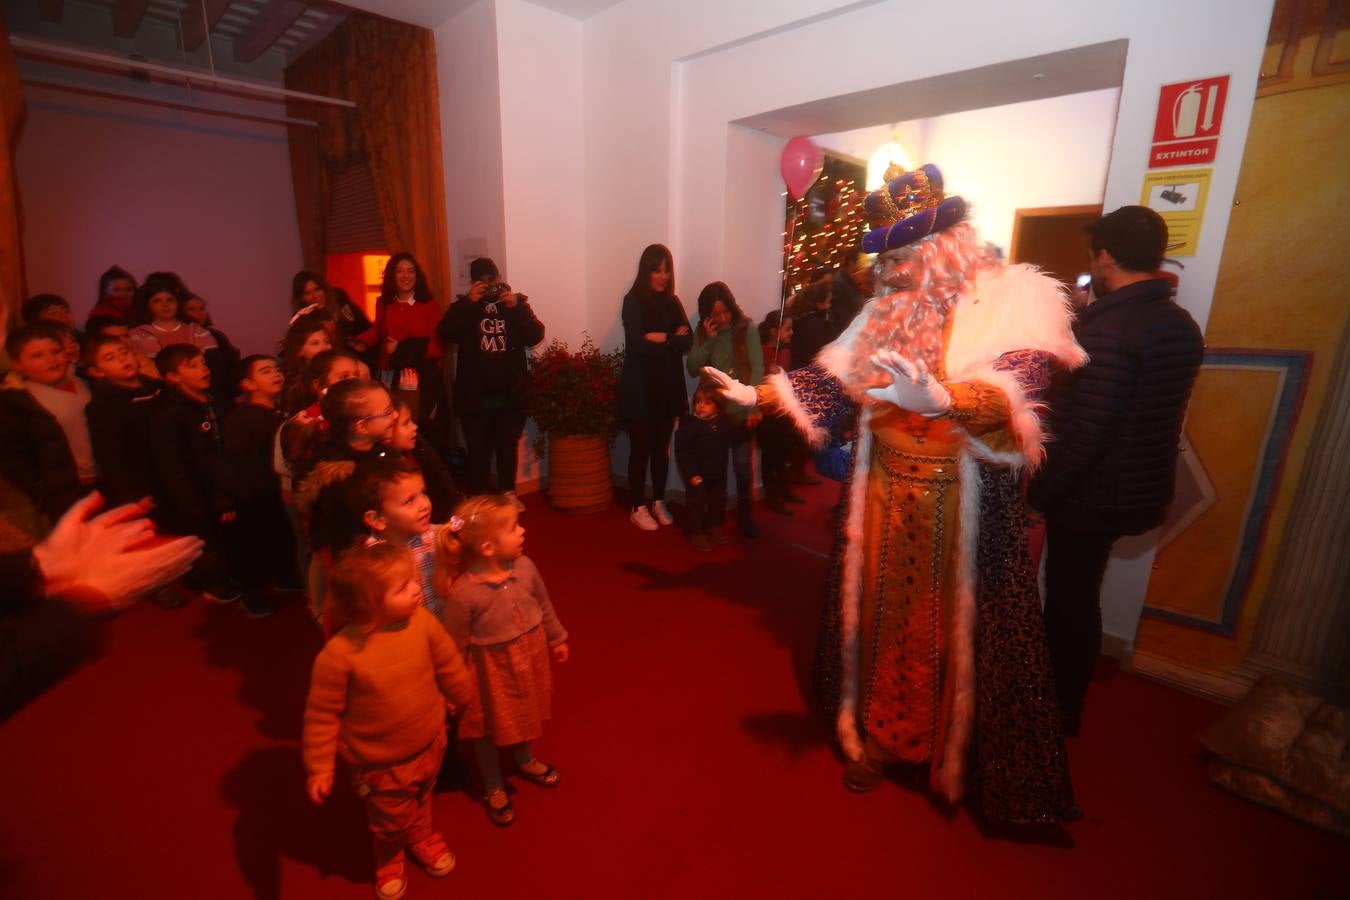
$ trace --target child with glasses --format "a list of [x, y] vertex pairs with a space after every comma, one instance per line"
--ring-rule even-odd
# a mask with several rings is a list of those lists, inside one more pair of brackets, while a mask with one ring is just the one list
[[379, 382], [357, 378], [341, 381], [331, 386], [320, 402], [321, 413], [328, 424], [328, 436], [314, 451], [315, 464], [295, 495], [296, 506], [310, 539], [310, 590], [311, 610], [318, 619], [322, 613], [323, 576], [335, 557], [363, 535], [363, 523], [348, 501], [346, 484], [358, 463], [393, 453], [385, 444], [393, 432], [398, 417], [389, 393]]

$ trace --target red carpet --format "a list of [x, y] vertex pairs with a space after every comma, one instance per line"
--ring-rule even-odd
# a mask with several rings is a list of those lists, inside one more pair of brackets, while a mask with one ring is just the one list
[[[1092, 687], [1083, 736], [1069, 743], [1075, 784], [1086, 818], [1070, 826], [1013, 839], [985, 833], [966, 811], [942, 812], [909, 784], [888, 783], [864, 797], [846, 793], [825, 726], [806, 712], [805, 699], [828, 542], [826, 508], [837, 486], [812, 490], [812, 505], [793, 521], [763, 513], [763, 538], [697, 555], [674, 529], [639, 533], [620, 510], [574, 519], [547, 510], [538, 495], [527, 498], [527, 552], [538, 562], [571, 638], [573, 660], [558, 669], [555, 719], [539, 747], [540, 757], [560, 765], [564, 783], [552, 792], [517, 783], [517, 825], [497, 830], [462, 790], [438, 794], [435, 813], [460, 865], [443, 883], [413, 872], [408, 897], [802, 898], [868, 893], [877, 897], [1345, 898], [1346, 842], [1209, 788], [1194, 736], [1219, 713], [1213, 704], [1125, 675], [1107, 675]], [[335, 898], [371, 896], [369, 850], [360, 808], [343, 781], [326, 807], [306, 801], [296, 744], [309, 667], [319, 640], [297, 603], [267, 621], [249, 621], [239, 609], [195, 604], [175, 612], [138, 605], [113, 624], [109, 651], [0, 727], [0, 768], [8, 779], [0, 806], [0, 896], [7, 898]]]

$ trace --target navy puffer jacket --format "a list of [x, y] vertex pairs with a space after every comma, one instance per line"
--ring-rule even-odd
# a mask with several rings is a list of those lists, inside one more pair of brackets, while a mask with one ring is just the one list
[[1097, 300], [1081, 312], [1073, 330], [1090, 359], [1083, 368], [1057, 376], [1048, 398], [1050, 431], [1046, 462], [1031, 486], [1030, 501], [1034, 506], [1065, 524], [1123, 535], [1143, 533], [1160, 524], [1174, 493], [1176, 458], [1187, 404], [1204, 352], [1202, 333], [1189, 314], [1170, 299], [1170, 284], [1160, 278], [1128, 285]]

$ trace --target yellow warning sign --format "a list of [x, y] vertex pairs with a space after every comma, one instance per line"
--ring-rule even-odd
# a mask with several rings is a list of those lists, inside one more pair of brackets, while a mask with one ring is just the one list
[[1169, 234], [1166, 256], [1174, 257], [1195, 255], [1206, 204], [1212, 168], [1193, 169], [1150, 172], [1145, 175], [1140, 203], [1159, 213], [1167, 223]]

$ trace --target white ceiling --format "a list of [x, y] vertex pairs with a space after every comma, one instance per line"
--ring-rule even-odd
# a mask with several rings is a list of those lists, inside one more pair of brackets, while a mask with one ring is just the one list
[[[433, 28], [449, 20], [474, 4], [477, 0], [341, 0], [346, 6], [377, 14], [392, 19], [429, 28]], [[578, 20], [585, 20], [623, 1], [619, 0], [527, 0], [535, 5], [546, 8]]]
[[781, 136], [843, 132], [876, 125], [927, 118], [951, 113], [1121, 86], [1128, 41], [1120, 40], [882, 87], [774, 110], [739, 120], [738, 124]]
[[527, 0], [535, 5], [550, 9], [578, 20], [585, 20], [611, 7], [623, 2], [623, 0]]

